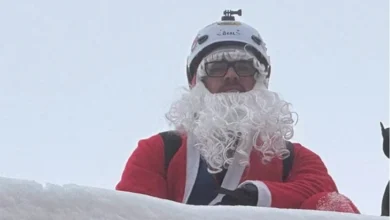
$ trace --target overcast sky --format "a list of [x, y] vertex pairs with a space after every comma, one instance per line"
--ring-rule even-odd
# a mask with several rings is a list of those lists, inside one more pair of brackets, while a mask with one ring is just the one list
[[378, 215], [384, 188], [389, 178], [388, 160], [383, 154], [379, 121], [389, 125], [389, 4], [387, 0], [314, 0], [211, 1], [207, 0], [189, 1], [169, 0], [141, 1], [123, 1], [70, 0], [64, 1], [24, 0], [0, 1], [0, 176], [28, 179], [59, 184], [72, 183], [113, 189], [120, 178], [125, 162], [139, 140], [169, 128], [163, 116], [172, 101], [180, 95], [180, 87], [186, 86], [185, 63], [192, 42], [198, 30], [220, 18], [224, 9], [243, 9], [243, 17], [239, 19], [257, 28], [267, 44], [273, 68], [270, 89], [278, 92], [293, 105], [300, 117], [294, 139], [319, 154], [326, 163], [340, 190], [354, 201], [363, 213]]

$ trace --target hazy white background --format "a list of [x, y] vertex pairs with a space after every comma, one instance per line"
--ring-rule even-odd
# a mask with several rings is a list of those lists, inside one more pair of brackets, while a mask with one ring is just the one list
[[305, 0], [217, 1], [202, 0], [192, 1], [123, 1], [69, 0], [65, 1], [33, 0], [0, 0], [0, 176], [20, 178], [61, 184], [73, 183], [114, 189], [127, 159], [139, 140], [169, 128], [163, 116], [172, 101], [180, 95], [180, 86], [186, 86], [185, 61], [194, 37], [199, 29], [219, 19], [224, 9], [243, 9], [242, 20], [258, 29], [268, 46], [273, 66], [271, 88], [293, 103], [300, 116], [295, 139], [319, 154], [326, 163], [341, 192], [349, 196], [365, 214], [379, 215], [383, 191], [389, 177], [388, 161], [382, 152], [382, 142], [379, 121], [389, 126], [389, 6], [388, 0]]

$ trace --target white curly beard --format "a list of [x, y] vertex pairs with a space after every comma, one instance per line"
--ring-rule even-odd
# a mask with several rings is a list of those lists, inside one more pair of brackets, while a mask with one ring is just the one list
[[[168, 120], [179, 132], [192, 136], [195, 140], [194, 146], [187, 146], [198, 149], [203, 159], [208, 165], [209, 172], [217, 173], [228, 167], [233, 161], [233, 157], [238, 161], [240, 165], [245, 166], [249, 164], [249, 156], [253, 149], [259, 151], [264, 163], [270, 162], [274, 157], [282, 159], [290, 155], [285, 145], [285, 140], [291, 139], [294, 133], [293, 126], [294, 122], [293, 117], [294, 112], [290, 111], [288, 103], [280, 98], [276, 93], [268, 90], [268, 80], [264, 65], [249, 51], [244, 48], [236, 46], [231, 46], [218, 49], [206, 56], [199, 65], [196, 75], [196, 85], [173, 104], [166, 116]], [[254, 64], [258, 71], [255, 87], [251, 91], [240, 93], [232, 92], [211, 94], [203, 83], [202, 78], [206, 76], [204, 64], [206, 62], [221, 60], [225, 59], [230, 61], [253, 58]]]
[[285, 140], [291, 139], [293, 135], [293, 113], [289, 109], [289, 103], [283, 100], [275, 93], [270, 91], [257, 83], [254, 89], [248, 92], [242, 93], [223, 93], [213, 94], [209, 92], [203, 83], [197, 83], [197, 85], [175, 102], [166, 116], [169, 122], [180, 132], [187, 134], [191, 134], [196, 138], [196, 142], [195, 146], [187, 146], [197, 148], [203, 159], [208, 163], [209, 172], [213, 173], [217, 173], [226, 168], [232, 163], [233, 157], [237, 157], [240, 165], [245, 166], [249, 164], [249, 157], [253, 148], [261, 153], [263, 162], [266, 163], [270, 161], [275, 157], [282, 159], [290, 155], [286, 149]]

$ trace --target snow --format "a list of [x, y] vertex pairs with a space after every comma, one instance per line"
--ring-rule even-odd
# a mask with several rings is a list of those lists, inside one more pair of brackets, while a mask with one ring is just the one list
[[0, 177], [0, 220], [7, 220], [76, 220], [150, 220], [154, 219], [173, 220], [214, 220], [218, 219], [229, 220], [257, 220], [261, 219], [272, 220], [282, 220], [286, 219], [297, 220], [374, 220], [388, 219], [385, 217], [360, 215], [345, 213], [337, 213], [320, 211], [298, 210], [292, 210], [271, 208], [227, 206], [193, 206], [160, 199], [144, 195], [105, 189], [82, 186], [71, 184], [62, 186], [51, 184], [42, 184], [32, 181], [6, 178]]

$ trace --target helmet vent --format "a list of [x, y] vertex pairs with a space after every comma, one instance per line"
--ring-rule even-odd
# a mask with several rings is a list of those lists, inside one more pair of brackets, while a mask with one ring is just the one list
[[208, 37], [208, 35], [203, 35], [202, 37], [198, 38], [197, 42], [198, 42], [199, 45], [207, 41]]
[[258, 37], [254, 35], [251, 36], [253, 37], [251, 37], [254, 42], [259, 45], [263, 44], [262, 43], [262, 40]]

